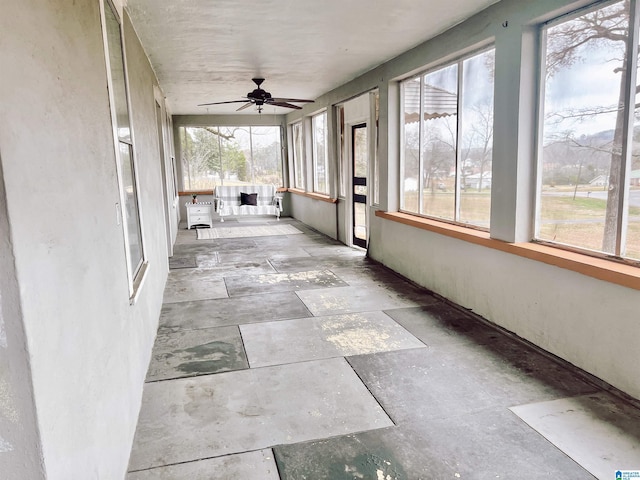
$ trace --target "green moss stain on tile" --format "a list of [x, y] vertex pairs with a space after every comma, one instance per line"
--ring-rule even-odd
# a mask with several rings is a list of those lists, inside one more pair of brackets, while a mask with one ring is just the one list
[[329, 477], [334, 480], [370, 479], [379, 480], [408, 480], [408, 478], [399, 464], [389, 452], [378, 452], [376, 453], [363, 453], [345, 462], [334, 463], [330, 466]]
[[192, 347], [179, 351], [179, 354], [183, 352], [186, 361], [175, 367], [180, 371], [186, 374], [196, 374], [213, 373], [235, 369], [244, 367], [243, 359], [239, 356], [235, 345], [231, 343], [218, 341], [214, 341], [205, 344]]

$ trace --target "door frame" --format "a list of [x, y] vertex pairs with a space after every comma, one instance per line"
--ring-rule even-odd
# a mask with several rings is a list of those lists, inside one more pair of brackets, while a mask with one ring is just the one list
[[[350, 133], [349, 137], [350, 145], [350, 151], [349, 155], [350, 161], [350, 182], [351, 186], [350, 191], [351, 220], [350, 223], [351, 229], [350, 241], [352, 245], [367, 249], [369, 234], [369, 208], [370, 203], [369, 198], [369, 174], [370, 168], [369, 164], [370, 160], [368, 135], [369, 137], [369, 126], [367, 122], [350, 124]], [[365, 177], [355, 176], [355, 131], [360, 128], [364, 128], [367, 134], [367, 169]], [[356, 204], [360, 204], [364, 205], [365, 213], [365, 239], [356, 238]], [[367, 193], [364, 195], [356, 193], [356, 187], [363, 186], [367, 187]]]

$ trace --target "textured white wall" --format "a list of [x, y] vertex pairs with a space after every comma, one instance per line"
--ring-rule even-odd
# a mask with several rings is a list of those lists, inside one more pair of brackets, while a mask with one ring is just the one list
[[2, 164], [0, 158], [0, 273], [0, 340], [0, 470], [2, 478], [13, 479], [44, 479], [44, 473], [31, 380], [31, 375], [18, 288], [18, 282], [15, 269], [11, 233], [7, 216], [5, 191]]
[[122, 227], [117, 225], [115, 204], [119, 201], [98, 1], [52, 2], [44, 0], [4, 3], [0, 23], [3, 47], [0, 51], [0, 64], [4, 65], [0, 93], [0, 140], [19, 291], [30, 359], [37, 414], [47, 479], [124, 478], [141, 398], [142, 387], [154, 338], [167, 272], [166, 244], [163, 224], [161, 184], [153, 100], [153, 75], [130, 27], [126, 29], [134, 129], [141, 190], [140, 197], [150, 269], [136, 305], [130, 307]]
[[295, 218], [314, 228], [324, 234], [332, 238], [337, 238], [337, 230], [336, 217], [337, 215], [336, 204], [330, 203], [300, 195], [294, 194], [290, 194], [288, 198], [291, 214]]

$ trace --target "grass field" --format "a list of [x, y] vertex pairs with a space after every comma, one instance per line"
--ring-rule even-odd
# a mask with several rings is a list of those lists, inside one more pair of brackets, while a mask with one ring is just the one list
[[[541, 221], [539, 239], [597, 251], [602, 248], [606, 200], [578, 196], [574, 199], [572, 195], [562, 196], [543, 195], [541, 203]], [[490, 215], [490, 192], [463, 192], [461, 196], [460, 215], [459, 222], [488, 228]], [[426, 192], [423, 198], [423, 214], [449, 220], [454, 220], [454, 204], [455, 198], [453, 192]], [[629, 212], [629, 220], [627, 232], [626, 258], [640, 260], [640, 207], [630, 207]], [[406, 192], [405, 197], [404, 210], [418, 213], [418, 192]], [[574, 189], [567, 189], [568, 193]]]
[[[542, 196], [541, 211], [540, 239], [558, 242], [569, 245], [595, 250], [600, 250], [602, 246], [606, 205], [606, 200], [593, 198], [565, 196]], [[627, 229], [627, 240], [625, 257], [640, 260], [640, 207], [630, 207], [628, 212], [629, 218]]]

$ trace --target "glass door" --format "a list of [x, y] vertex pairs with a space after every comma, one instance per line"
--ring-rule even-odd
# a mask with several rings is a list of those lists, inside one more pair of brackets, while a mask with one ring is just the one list
[[353, 244], [366, 249], [368, 232], [367, 219], [367, 201], [368, 189], [367, 185], [368, 163], [368, 155], [367, 124], [352, 125], [352, 149], [353, 171]]

